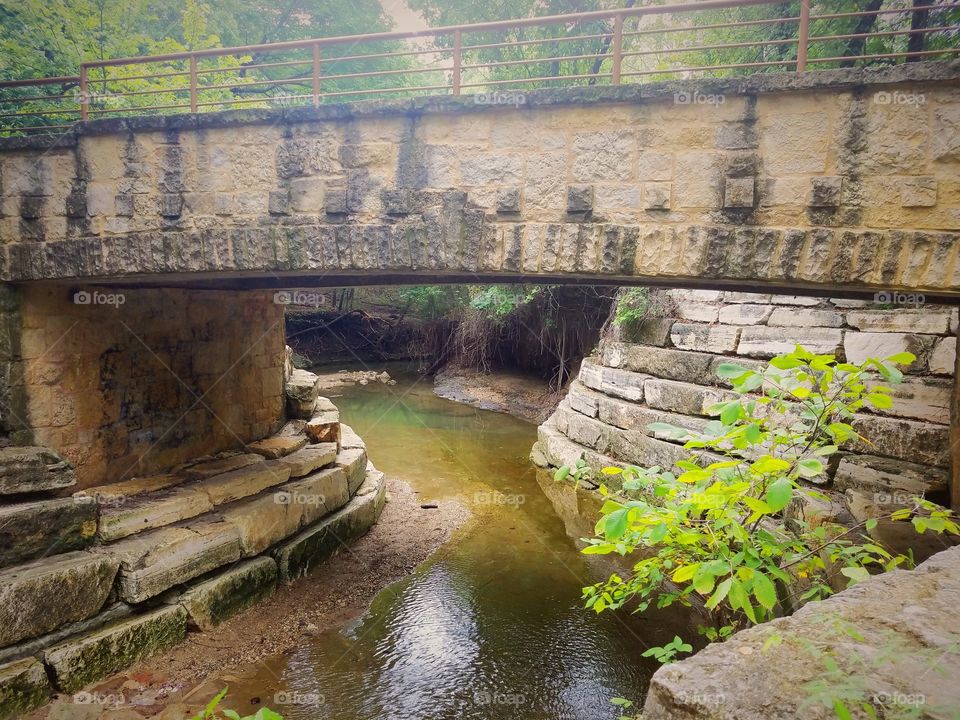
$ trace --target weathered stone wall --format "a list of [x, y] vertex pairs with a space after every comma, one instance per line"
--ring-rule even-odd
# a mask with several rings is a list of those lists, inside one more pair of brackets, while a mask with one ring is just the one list
[[[666, 317], [644, 321], [632, 343], [615, 340], [605, 343], [600, 354], [584, 360], [578, 377], [552, 417], [542, 426], [533, 457], [539, 464], [556, 466], [573, 463], [581, 455], [592, 467], [626, 463], [667, 466], [690, 456], [682, 444], [647, 429], [649, 424], [657, 421], [695, 429], [706, 424], [710, 405], [734, 397], [729, 384], [714, 372], [722, 361], [760, 367], [775, 354], [792, 351], [797, 342], [813, 352], [834, 354], [854, 362], [908, 350], [919, 357], [900, 385], [893, 386], [893, 409], [858, 413], [852, 424], [870, 441], [846, 448], [838, 464], [831, 465], [825, 480], [837, 499], [833, 515], [862, 518], [907, 501], [910, 494], [921, 493], [949, 505], [950, 423], [957, 345], [958, 309], [932, 306], [886, 309], [865, 302], [726, 292], [669, 290]], [[903, 539], [895, 535], [900, 524], [882, 525], [878, 529], [894, 545]], [[937, 542], [923, 550], [924, 555], [941, 546]]]
[[22, 288], [19, 311], [21, 322], [20, 362], [13, 365], [11, 386], [24, 403], [25, 419], [36, 443], [55, 449], [75, 467], [79, 488], [122, 480], [171, 467], [197, 456], [237, 447], [272, 433], [284, 416], [283, 362], [284, 338], [283, 308], [269, 293], [197, 291], [173, 289], [83, 289], [33, 285]]
[[752, 284], [842, 290], [912, 289], [956, 294], [960, 283], [960, 90], [956, 87], [960, 64], [919, 63], [881, 70], [840, 70], [675, 84], [545, 91], [523, 96], [523, 103], [477, 105], [471, 98], [440, 98], [291, 110], [97, 121], [42, 149], [18, 138], [0, 144], [0, 277], [11, 280], [177, 274], [264, 278], [263, 269], [335, 285], [351, 273], [455, 276], [540, 274], [688, 282], [706, 287]]

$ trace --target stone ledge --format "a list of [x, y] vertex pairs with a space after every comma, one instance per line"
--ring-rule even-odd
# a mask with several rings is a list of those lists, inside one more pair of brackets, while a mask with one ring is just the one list
[[14, 719], [47, 702], [51, 696], [53, 691], [43, 664], [35, 658], [28, 658], [23, 660], [0, 666], [0, 718], [5, 720], [9, 718]]
[[275, 591], [277, 579], [277, 564], [271, 557], [258, 557], [242, 563], [208, 580], [193, 586], [180, 597], [180, 604], [189, 612], [190, 625], [204, 631], [210, 630], [236, 614], [266, 598]]

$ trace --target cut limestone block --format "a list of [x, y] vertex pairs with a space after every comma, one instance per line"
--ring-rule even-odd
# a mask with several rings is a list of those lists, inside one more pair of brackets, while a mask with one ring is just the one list
[[251, 465], [213, 477], [203, 482], [200, 486], [207, 494], [211, 502], [214, 506], [256, 494], [269, 487], [281, 484], [290, 478], [290, 467], [273, 460]]
[[308, 419], [312, 416], [315, 404], [319, 391], [319, 377], [305, 370], [295, 369], [286, 383], [285, 389], [288, 410], [291, 417]]
[[72, 467], [51, 449], [43, 447], [29, 446], [25, 447], [10, 447], [0, 448], [0, 495], [55, 490], [75, 485], [76, 479]]
[[274, 436], [248, 444], [247, 447], [251, 451], [269, 459], [277, 459], [288, 455], [302, 448], [307, 443], [307, 438], [303, 436]]
[[697, 383], [702, 383], [708, 375], [708, 367], [715, 356], [703, 353], [620, 343], [612, 343], [604, 349], [603, 362], [606, 366], [617, 367], [665, 379]]
[[184, 469], [182, 474], [191, 479], [205, 479], [261, 462], [262, 456], [255, 453], [240, 453], [192, 465]]
[[329, 399], [322, 397], [317, 397], [314, 411], [304, 428], [306, 434], [312, 443], [325, 442], [336, 442], [339, 450], [341, 446], [341, 433], [339, 412]]
[[337, 466], [343, 468], [346, 474], [350, 495], [353, 496], [363, 481], [367, 460], [366, 450], [362, 448], [342, 449], [338, 454], [335, 461]]
[[172, 587], [238, 559], [241, 554], [239, 537], [235, 527], [225, 522], [197, 522], [184, 526], [171, 526], [132, 536], [97, 550], [120, 561], [119, 592], [122, 599], [136, 603], [155, 596]]
[[299, 450], [277, 461], [281, 465], [290, 467], [290, 477], [295, 478], [303, 477], [331, 463], [335, 460], [337, 452], [337, 445], [331, 442], [306, 446]]
[[883, 310], [874, 310], [852, 311], [847, 313], [847, 324], [857, 330], [873, 332], [912, 333], [938, 334], [942, 335], [950, 332], [950, 320], [951, 314], [949, 309], [919, 308], [915, 309], [899, 307], [895, 311]]
[[703, 351], [717, 353], [732, 353], [736, 349], [741, 330], [737, 327], [718, 325], [703, 325], [676, 323], [671, 328], [671, 340], [674, 346], [681, 349]]
[[646, 402], [650, 407], [686, 415], [708, 415], [708, 409], [715, 404], [730, 400], [737, 396], [732, 393], [720, 390], [687, 383], [668, 380], [651, 379], [645, 384], [646, 394]]
[[841, 356], [844, 334], [840, 329], [818, 328], [798, 328], [789, 332], [779, 327], [752, 326], [743, 328], [737, 348], [737, 353], [748, 357], [769, 358], [785, 353], [793, 352], [798, 344], [811, 352], [818, 354], [829, 354]]
[[78, 501], [72, 498], [57, 499], [0, 506], [0, 567], [26, 562], [38, 557], [54, 555], [81, 549], [93, 542], [97, 529], [97, 507], [93, 501]]
[[834, 477], [834, 488], [841, 491], [851, 488], [869, 490], [882, 494], [890, 495], [898, 492], [904, 495], [946, 493], [948, 484], [948, 472], [946, 468], [940, 468], [887, 458], [864, 455], [846, 455], [840, 462]]
[[943, 375], [953, 375], [955, 371], [956, 359], [958, 342], [956, 338], [952, 337], [947, 337], [937, 341], [929, 359], [929, 369], [931, 373]]
[[288, 492], [278, 489], [273, 492], [255, 498], [242, 501], [223, 507], [221, 511], [224, 521], [233, 527], [238, 535], [243, 556], [248, 557], [260, 554], [272, 545], [298, 532], [300, 528], [303, 508], [302, 504], [294, 504]]
[[384, 473], [376, 469], [372, 464], [368, 462], [365, 480], [357, 492], [357, 497], [364, 497], [370, 495], [374, 496], [373, 520], [374, 524], [379, 518], [386, 503], [386, 482]]
[[349, 501], [350, 493], [345, 470], [341, 467], [334, 467], [313, 474], [305, 478], [284, 485], [283, 489], [288, 495], [290, 501], [301, 507], [301, 525], [307, 526], [343, 506]]
[[143, 531], [172, 524], [179, 521], [197, 516], [214, 509], [206, 492], [195, 487], [178, 487], [171, 490], [140, 496], [114, 507], [106, 505], [101, 508], [98, 536], [103, 541], [110, 542]]
[[927, 369], [928, 358], [938, 338], [932, 335], [922, 335], [905, 333], [879, 332], [855, 332], [847, 331], [844, 340], [844, 352], [848, 362], [860, 364], [871, 358], [881, 359], [903, 352], [910, 352], [918, 358], [905, 371], [914, 373], [923, 372]]
[[892, 408], [875, 411], [881, 414], [899, 417], [906, 417], [949, 425], [953, 391], [953, 382], [945, 378], [920, 378], [906, 377], [903, 382], [894, 384], [885, 382], [867, 383], [871, 389], [875, 384], [891, 388]]
[[287, 543], [280, 546], [275, 552], [282, 582], [289, 583], [306, 574], [349, 542], [365, 533], [376, 521], [378, 504], [382, 508], [386, 485], [382, 477], [364, 490], [364, 494], [353, 497], [348, 504], [316, 525], [309, 528]]
[[0, 718], [4, 719], [21, 717], [33, 709], [46, 703], [52, 694], [52, 688], [43, 665], [40, 661], [34, 658], [28, 658], [0, 666]]
[[116, 506], [125, 502], [130, 498], [146, 493], [155, 492], [177, 486], [185, 481], [186, 477], [180, 474], [169, 473], [158, 475], [131, 479], [111, 484], [87, 488], [73, 493], [74, 498], [91, 498], [101, 505]]
[[180, 597], [180, 602], [188, 612], [191, 625], [205, 631], [210, 630], [234, 615], [268, 597], [276, 588], [278, 572], [275, 560], [269, 557], [259, 557], [244, 562], [211, 579], [192, 587]]
[[852, 442], [844, 446], [858, 453], [871, 454], [930, 465], [948, 467], [950, 460], [950, 430], [948, 426], [910, 420], [873, 415], [856, 414], [851, 423], [857, 431], [870, 442]]
[[181, 605], [173, 605], [112, 624], [88, 635], [68, 640], [45, 651], [43, 659], [53, 674], [56, 686], [64, 692], [73, 693], [92, 682], [117, 672], [144, 658], [154, 655], [184, 641], [187, 629], [187, 612]]
[[84, 551], [78, 551], [40, 560], [0, 571], [0, 647], [4, 647], [25, 639], [45, 634], [63, 625], [93, 616], [105, 605], [117, 572], [118, 562], [111, 558]]

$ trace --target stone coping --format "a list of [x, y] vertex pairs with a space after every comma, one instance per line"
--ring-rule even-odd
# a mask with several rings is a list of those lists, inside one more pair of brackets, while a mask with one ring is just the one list
[[76, 145], [80, 136], [120, 134], [129, 132], [178, 131], [252, 124], [290, 124], [320, 121], [342, 121], [369, 117], [414, 116], [432, 114], [501, 111], [507, 108], [532, 108], [613, 103], [643, 103], [672, 97], [676, 93], [747, 95], [793, 91], [831, 90], [880, 85], [939, 82], [957, 83], [960, 79], [960, 60], [909, 63], [893, 66], [827, 69], [802, 73], [790, 72], [764, 73], [724, 78], [690, 79], [608, 86], [589, 86], [507, 91], [503, 94], [524, 97], [522, 104], [478, 103], [478, 95], [449, 96], [443, 95], [384, 100], [374, 99], [301, 108], [231, 110], [218, 112], [109, 118], [76, 123], [72, 129], [62, 134], [0, 138], [0, 152], [8, 150], [69, 148]]

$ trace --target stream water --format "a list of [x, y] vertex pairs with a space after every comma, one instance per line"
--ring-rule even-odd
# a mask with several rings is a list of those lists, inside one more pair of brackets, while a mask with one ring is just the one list
[[683, 618], [674, 614], [642, 618], [608, 613], [599, 616], [582, 608], [581, 588], [610, 574], [604, 559], [579, 554], [575, 539], [595, 521], [596, 505], [537, 469], [527, 459], [537, 427], [507, 415], [475, 409], [434, 396], [429, 381], [401, 374], [395, 387], [376, 384], [346, 388], [335, 400], [343, 419], [361, 435], [377, 468], [410, 484], [424, 502], [456, 496], [473, 514], [466, 526], [409, 576], [376, 595], [368, 613], [346, 628], [307, 638], [298, 649], [269, 661], [252, 684], [275, 689], [279, 677], [289, 700], [304, 703], [277, 707], [287, 720], [299, 718], [342, 720], [550, 719], [589, 720], [618, 717], [610, 697], [641, 699], [657, 663], [641, 656], [649, 645], [663, 644], [683, 629]]

